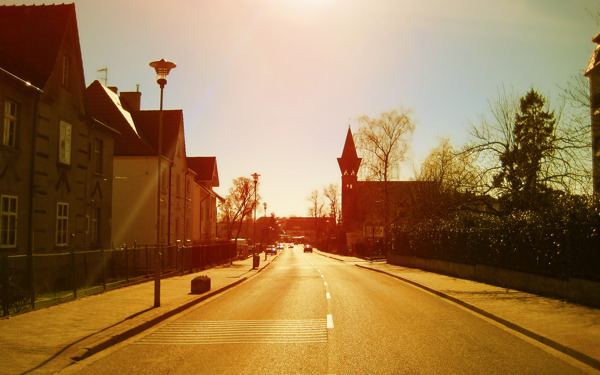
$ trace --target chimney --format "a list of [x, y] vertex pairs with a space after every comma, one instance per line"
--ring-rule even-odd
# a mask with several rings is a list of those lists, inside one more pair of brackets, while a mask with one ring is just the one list
[[120, 96], [121, 104], [129, 111], [139, 111], [141, 106], [141, 92], [138, 91], [134, 92], [121, 92]]

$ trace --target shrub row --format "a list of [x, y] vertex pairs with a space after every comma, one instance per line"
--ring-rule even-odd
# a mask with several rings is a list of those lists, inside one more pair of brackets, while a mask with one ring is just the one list
[[541, 212], [521, 211], [502, 216], [462, 213], [451, 218], [433, 220], [417, 223], [413, 225], [395, 228], [393, 252], [397, 254], [437, 259], [469, 264], [484, 264], [514, 270], [561, 278], [576, 277], [596, 280], [600, 279], [600, 211], [597, 204], [580, 198], [561, 198], [554, 205]]

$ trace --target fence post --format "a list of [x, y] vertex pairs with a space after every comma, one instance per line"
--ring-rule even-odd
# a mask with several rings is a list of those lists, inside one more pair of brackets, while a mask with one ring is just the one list
[[31, 307], [32, 310], [36, 309], [35, 308], [36, 294], [35, 281], [34, 262], [33, 249], [27, 253], [28, 261], [29, 284], [30, 289]]
[[150, 262], [148, 249], [148, 245], [146, 243], [145, 247], [145, 251], [146, 265], [146, 277], [149, 277], [150, 266]]
[[179, 252], [180, 252], [181, 266], [181, 270], [180, 275], [183, 275], [184, 273], [184, 256], [185, 246], [186, 245], [182, 246]]
[[74, 298], [77, 298], [77, 283], [76, 264], [76, 258], [75, 249], [74, 247], [71, 253], [71, 257], [72, 267], [71, 267], [73, 287], [73, 292]]
[[106, 291], [106, 265], [105, 250], [103, 246], [101, 250], [102, 266], [102, 278], [103, 290]]
[[2, 251], [0, 254], [0, 275], [2, 303], [3, 316], [9, 316], [9, 304], [10, 294], [9, 287], [10, 289], [9, 280], [9, 275], [8, 256], [6, 251]]
[[126, 243], [124, 247], [125, 259], [125, 267], [126, 281], [128, 284], [130, 276], [129, 269], [129, 263], [128, 250], [128, 246]]

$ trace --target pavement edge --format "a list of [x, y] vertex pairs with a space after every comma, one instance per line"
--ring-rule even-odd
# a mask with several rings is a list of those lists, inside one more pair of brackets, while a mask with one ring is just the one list
[[482, 309], [476, 306], [414, 281], [385, 271], [358, 264], [355, 264], [357, 267], [381, 273], [403, 281], [458, 304], [479, 314], [495, 321], [509, 328], [563, 353], [600, 371], [600, 360], [589, 356], [544, 336]]

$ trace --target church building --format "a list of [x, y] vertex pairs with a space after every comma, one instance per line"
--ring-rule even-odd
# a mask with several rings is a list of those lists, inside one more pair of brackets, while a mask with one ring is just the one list
[[383, 255], [393, 247], [393, 229], [406, 223], [412, 215], [420, 190], [428, 182], [414, 181], [358, 181], [358, 174], [362, 159], [358, 156], [351, 129], [349, 127], [342, 154], [338, 161], [341, 173], [342, 185], [341, 189], [342, 197], [342, 230], [345, 232], [347, 251], [358, 255]]

